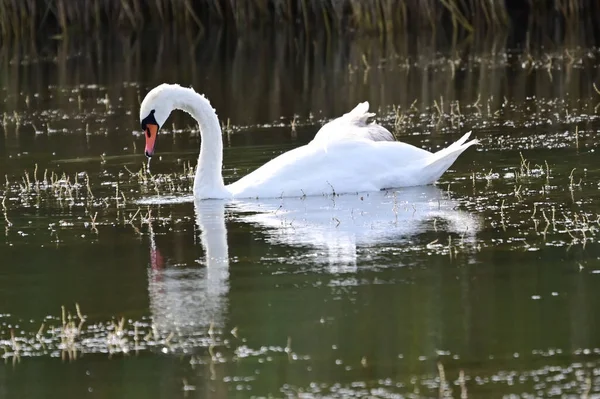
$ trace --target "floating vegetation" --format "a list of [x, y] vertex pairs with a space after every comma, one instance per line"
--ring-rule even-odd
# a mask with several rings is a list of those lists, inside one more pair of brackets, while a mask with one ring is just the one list
[[[58, 316], [46, 316], [36, 328], [34, 320], [23, 321], [6, 314], [0, 315], [0, 356], [6, 364], [18, 369], [32, 358], [46, 356], [65, 362], [78, 362], [85, 358], [103, 356], [111, 360], [130, 359], [150, 352], [178, 359], [183, 391], [192, 391], [210, 381], [219, 381], [238, 390], [262, 391], [259, 375], [284, 367], [291, 373], [302, 373], [314, 379], [311, 383], [284, 382], [278, 389], [286, 396], [372, 397], [394, 397], [398, 395], [433, 395], [439, 392], [441, 397], [463, 397], [492, 389], [505, 394], [529, 392], [541, 395], [584, 393], [597, 392], [600, 348], [578, 348], [566, 351], [559, 348], [535, 349], [528, 353], [514, 353], [510, 357], [527, 360], [530, 367], [511, 368], [507, 364], [508, 358], [489, 355], [486, 369], [466, 362], [458, 354], [438, 350], [436, 355], [415, 358], [403, 353], [393, 353], [395, 367], [411, 369], [405, 373], [383, 377], [378, 372], [375, 379], [368, 382], [359, 377], [360, 370], [374, 372], [368, 358], [351, 359], [342, 354], [321, 359], [322, 354], [301, 354], [294, 349], [292, 337], [288, 337], [286, 345], [265, 345], [254, 347], [234, 328], [228, 332], [211, 325], [191, 335], [182, 335], [175, 331], [162, 331], [153, 324], [151, 319], [133, 320], [121, 318], [104, 321], [93, 320], [76, 305], [74, 309], [63, 306]], [[337, 370], [339, 381], [330, 382], [316, 373], [324, 364]], [[335, 354], [337, 347], [333, 346], [331, 355]]]
[[502, 369], [492, 374], [477, 371], [452, 370], [452, 377], [448, 378], [440, 362], [437, 375], [429, 373], [400, 380], [391, 378], [383, 378], [368, 383], [362, 380], [335, 383], [315, 382], [307, 386], [299, 386], [287, 383], [282, 389], [282, 393], [287, 396], [319, 397], [324, 396], [331, 397], [360, 398], [364, 397], [395, 398], [400, 394], [407, 397], [436, 396], [443, 398], [452, 397], [469, 398], [469, 388], [476, 392], [492, 392], [506, 396], [533, 395], [544, 396], [578, 394], [587, 398], [593, 385], [597, 383], [597, 376], [593, 367], [597, 364], [577, 361], [566, 366], [554, 365], [543, 365], [538, 368], [525, 370], [521, 369]]
[[135, 186], [135, 196], [152, 193], [157, 195], [164, 194], [190, 193], [195, 170], [189, 161], [183, 164], [183, 172], [177, 172], [153, 175], [143, 162], [138, 172], [132, 172], [127, 166], [115, 176], [109, 174], [103, 176], [105, 180], [100, 182], [102, 192], [106, 193], [108, 185], [114, 188], [113, 195], [95, 196], [90, 183], [90, 178], [87, 172], [77, 172], [72, 175], [67, 175], [64, 171], [61, 175], [51, 170], [45, 169], [42, 176], [38, 176], [38, 167], [36, 163], [32, 176], [27, 170], [13, 181], [6, 174], [4, 188], [1, 192], [3, 211], [7, 211], [7, 206], [14, 202], [23, 207], [39, 207], [43, 204], [47, 206], [67, 207], [71, 208], [75, 206], [96, 207], [124, 207], [128, 200], [126, 192], [131, 190]]
[[6, 314], [0, 315], [0, 357], [14, 365], [27, 358], [45, 356], [65, 360], [74, 361], [83, 356], [93, 354], [104, 354], [110, 357], [118, 355], [125, 356], [150, 351], [165, 354], [184, 355], [189, 356], [190, 364], [195, 365], [217, 362], [218, 363], [252, 357], [260, 357], [283, 352], [293, 360], [308, 360], [306, 356], [297, 354], [288, 347], [279, 347], [275, 346], [253, 349], [248, 346], [245, 338], [238, 335], [236, 329], [226, 333], [212, 324], [204, 329], [197, 328], [193, 334], [183, 335], [176, 331], [166, 331], [159, 328], [148, 318], [136, 321], [122, 317], [106, 321], [91, 320], [81, 313], [79, 305], [75, 304], [76, 314], [62, 306], [60, 316], [46, 316], [35, 331], [30, 329], [35, 325], [33, 320], [23, 321]]

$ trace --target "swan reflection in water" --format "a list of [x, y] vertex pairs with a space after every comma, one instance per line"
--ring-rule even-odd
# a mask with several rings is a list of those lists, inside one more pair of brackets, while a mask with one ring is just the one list
[[400, 250], [413, 243], [418, 235], [434, 231], [451, 232], [461, 235], [461, 242], [474, 244], [479, 225], [479, 218], [469, 213], [458, 209], [458, 201], [449, 199], [447, 193], [432, 185], [375, 192], [323, 197], [285, 198], [269, 200], [237, 201], [232, 204], [233, 210], [250, 214], [238, 218], [259, 228], [266, 231], [268, 241], [273, 244], [283, 244], [295, 247], [301, 246], [313, 250], [312, 257], [315, 262], [327, 264], [330, 272], [354, 271], [360, 254], [360, 248], [368, 248], [383, 244], [396, 247]]
[[[417, 237], [422, 234], [434, 232], [451, 233], [459, 235], [462, 243], [474, 245], [481, 221], [475, 216], [458, 208], [458, 201], [449, 199], [447, 194], [435, 186], [420, 186], [401, 189], [350, 195], [226, 201], [219, 200], [195, 201], [195, 216], [205, 257], [199, 263], [204, 267], [192, 268], [164, 268], [153, 266], [150, 271], [149, 288], [152, 314], [157, 325], [170, 330], [211, 325], [220, 326], [224, 323], [229, 282], [229, 260], [225, 214], [227, 209], [228, 217], [254, 226], [264, 234], [268, 243], [302, 248], [302, 253], [311, 255], [302, 259], [324, 265], [325, 272], [337, 273], [354, 271], [362, 255], [361, 249], [382, 245], [400, 250], [410, 246], [424, 247], [431, 236]], [[157, 260], [158, 251], [152, 248], [152, 259]], [[174, 202], [162, 199], [161, 203]], [[439, 242], [445, 247], [448, 242]], [[364, 256], [373, 257], [367, 252]]]
[[166, 331], [177, 331], [184, 334], [199, 332], [197, 327], [205, 327], [213, 324], [219, 327], [224, 326], [224, 315], [229, 287], [229, 257], [224, 214], [225, 210], [225, 201], [204, 201], [195, 203], [196, 224], [200, 232], [200, 240], [205, 257], [196, 261], [204, 267], [168, 267], [154, 239], [154, 233], [150, 233], [150, 253], [151, 267], [149, 271], [149, 290], [150, 308], [155, 326]]

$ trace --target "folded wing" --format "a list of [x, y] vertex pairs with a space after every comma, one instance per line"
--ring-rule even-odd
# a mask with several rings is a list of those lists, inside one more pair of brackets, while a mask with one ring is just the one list
[[369, 112], [369, 103], [365, 101], [359, 104], [351, 111], [325, 124], [317, 133], [311, 143], [320, 144], [325, 144], [329, 142], [340, 140], [365, 139], [373, 141], [395, 141], [394, 135], [384, 127], [374, 122], [368, 123], [369, 118], [375, 116], [375, 113]]

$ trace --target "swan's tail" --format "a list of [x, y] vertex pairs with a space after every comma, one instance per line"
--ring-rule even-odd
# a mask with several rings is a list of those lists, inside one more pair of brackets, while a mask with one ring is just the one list
[[442, 175], [455, 161], [461, 153], [471, 146], [479, 143], [479, 140], [475, 139], [467, 141], [471, 134], [470, 130], [458, 140], [449, 146], [435, 153], [429, 158], [424, 167], [422, 172], [423, 176], [432, 183], [439, 179]]

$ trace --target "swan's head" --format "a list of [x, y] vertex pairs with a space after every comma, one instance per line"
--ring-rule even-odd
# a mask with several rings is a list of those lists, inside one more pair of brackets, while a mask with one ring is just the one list
[[140, 117], [141, 127], [145, 134], [146, 139], [145, 154], [149, 159], [154, 153], [155, 143], [159, 128], [164, 125], [170, 114], [173, 108], [173, 85], [165, 84], [161, 84], [148, 92], [141, 104], [140, 111]]

